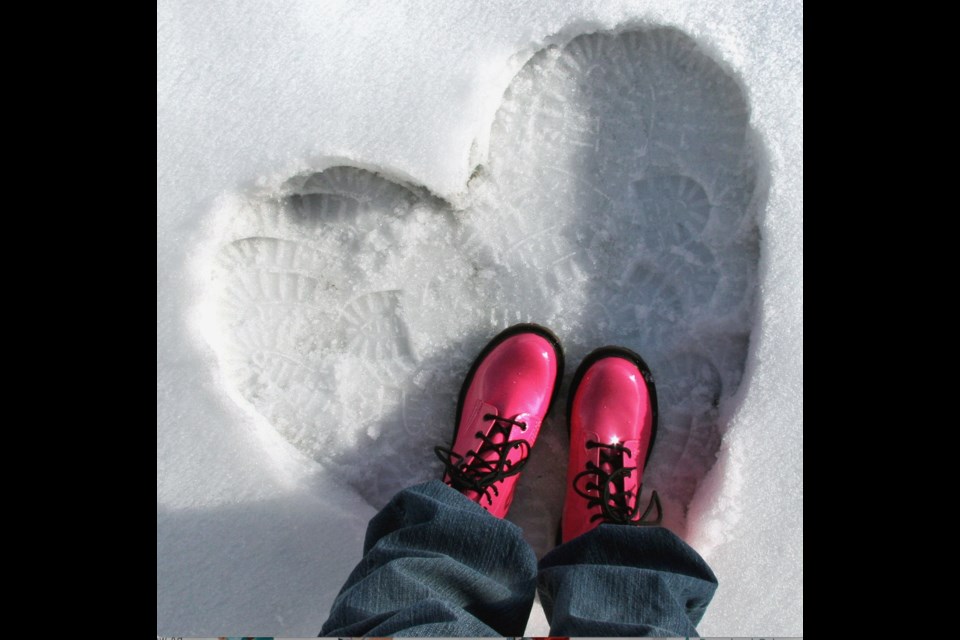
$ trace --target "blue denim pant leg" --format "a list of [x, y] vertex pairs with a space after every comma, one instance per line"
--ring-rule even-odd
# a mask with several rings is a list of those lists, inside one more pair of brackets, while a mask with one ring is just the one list
[[603, 524], [555, 549], [541, 559], [538, 587], [542, 604], [551, 626], [551, 636], [697, 636], [695, 625], [700, 621], [717, 587], [717, 579], [703, 559], [675, 534], [662, 527], [642, 527]]
[[401, 490], [369, 523], [364, 546], [364, 556], [333, 603], [330, 615], [320, 633], [324, 636], [522, 636], [535, 595], [537, 567], [535, 555], [516, 525], [490, 515], [478, 505], [438, 480]]

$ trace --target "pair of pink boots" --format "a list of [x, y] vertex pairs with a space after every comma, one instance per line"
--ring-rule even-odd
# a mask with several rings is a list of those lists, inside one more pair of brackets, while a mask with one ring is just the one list
[[[604, 523], [643, 525], [659, 523], [663, 514], [655, 491], [647, 507], [640, 513], [641, 477], [655, 439], [657, 426], [657, 400], [654, 382], [648, 367], [636, 353], [621, 347], [604, 347], [589, 354], [575, 373], [569, 393], [568, 418], [570, 445], [566, 493], [559, 540], [565, 542]], [[461, 388], [452, 448], [436, 447], [436, 453], [446, 465], [444, 482], [478, 503], [495, 517], [505, 517], [512, 503], [515, 487], [563, 377], [563, 354], [558, 338], [546, 328], [532, 324], [519, 324], [500, 333], [483, 350], [473, 364]]]

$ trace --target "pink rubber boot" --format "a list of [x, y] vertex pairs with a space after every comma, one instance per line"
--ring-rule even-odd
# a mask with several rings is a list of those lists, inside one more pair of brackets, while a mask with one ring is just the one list
[[519, 324], [504, 330], [488, 344], [474, 362], [461, 388], [452, 448], [436, 447], [435, 451], [446, 466], [444, 482], [478, 503], [495, 516], [504, 518], [512, 502], [516, 483], [538, 435], [543, 420], [556, 393], [563, 371], [563, 355], [558, 339], [549, 330], [535, 324]]
[[[604, 523], [639, 525], [655, 525], [661, 522], [662, 510], [656, 491], [641, 515], [639, 502], [643, 471], [653, 446], [657, 427], [657, 399], [652, 373], [638, 354], [621, 347], [605, 347], [590, 353], [578, 369], [571, 385], [568, 412], [570, 435], [570, 453], [566, 494], [561, 527], [561, 541], [565, 542]], [[655, 519], [648, 518], [654, 506], [657, 512]]]

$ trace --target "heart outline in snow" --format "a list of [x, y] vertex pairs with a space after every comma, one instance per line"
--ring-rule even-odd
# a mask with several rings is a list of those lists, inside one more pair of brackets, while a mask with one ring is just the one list
[[[641, 353], [653, 369], [661, 398], [660, 435], [644, 481], [665, 499], [668, 526], [683, 532], [685, 507], [715, 458], [722, 434], [723, 414], [740, 383], [753, 323], [759, 252], [757, 217], [765, 196], [761, 147], [752, 131], [743, 90], [733, 76], [676, 28], [648, 28], [630, 31], [586, 34], [536, 53], [511, 82], [491, 128], [489, 160], [469, 180], [469, 207], [459, 211], [423, 189], [355, 166], [339, 165], [292, 177], [277, 191], [236, 196], [226, 200], [217, 217], [216, 256], [209, 268], [210, 339], [226, 382], [286, 439], [378, 507], [402, 487], [440, 475], [431, 447], [449, 441], [456, 393], [472, 358], [493, 334], [514, 322], [538, 322], [558, 332], [568, 356], [568, 377], [588, 350], [615, 343]], [[566, 386], [532, 454], [511, 513], [540, 554], [550, 546], [563, 499], [567, 442], [561, 414]]]

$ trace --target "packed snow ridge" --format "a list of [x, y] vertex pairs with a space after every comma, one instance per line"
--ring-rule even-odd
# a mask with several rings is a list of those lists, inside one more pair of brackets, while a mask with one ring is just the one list
[[721, 409], [740, 384], [750, 337], [757, 280], [758, 153], [748, 126], [748, 107], [735, 79], [677, 29], [659, 29], [583, 36], [537, 53], [510, 84], [492, 127], [488, 158], [469, 181], [469, 207], [457, 210], [419, 187], [351, 166], [334, 166], [312, 174], [293, 176], [277, 191], [236, 194], [217, 211], [216, 249], [206, 298], [211, 315], [207, 337], [216, 351], [225, 383], [293, 445], [355, 488], [375, 508], [404, 486], [441, 475], [432, 447], [450, 441], [458, 386], [477, 352], [498, 330], [517, 322], [537, 322], [555, 330], [565, 346], [568, 368], [561, 396], [534, 449], [511, 513], [539, 554], [551, 548], [563, 498], [567, 441], [563, 397], [576, 363], [592, 349], [613, 343], [635, 350], [651, 365], [660, 395], [660, 432], [644, 482], [664, 499], [668, 524], [683, 533], [686, 507], [713, 462], [722, 437]]

